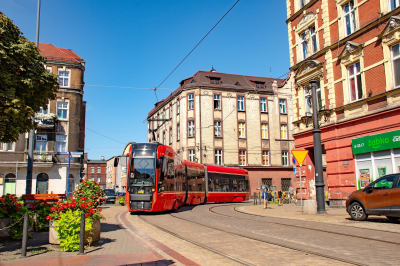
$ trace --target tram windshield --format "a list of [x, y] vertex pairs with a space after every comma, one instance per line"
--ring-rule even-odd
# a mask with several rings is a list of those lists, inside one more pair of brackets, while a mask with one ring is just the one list
[[131, 172], [130, 177], [130, 185], [153, 185], [155, 178], [155, 151], [147, 151], [139, 150], [137, 151], [133, 151], [134, 165], [134, 171]]

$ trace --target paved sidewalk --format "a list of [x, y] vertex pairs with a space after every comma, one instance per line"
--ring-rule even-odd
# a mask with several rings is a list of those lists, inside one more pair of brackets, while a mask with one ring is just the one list
[[237, 210], [253, 214], [290, 219], [306, 220], [311, 221], [351, 226], [362, 228], [380, 230], [395, 232], [400, 232], [400, 221], [393, 222], [388, 220], [385, 216], [369, 216], [366, 221], [355, 221], [351, 219], [349, 214], [346, 212], [345, 208], [326, 208], [327, 214], [325, 215], [312, 215], [301, 213], [301, 207], [294, 204], [284, 204], [283, 206], [279, 206], [276, 204], [268, 204], [268, 208], [263, 210], [263, 205], [251, 205], [236, 207]]
[[126, 207], [110, 206], [105, 206], [103, 213], [107, 219], [101, 223], [101, 239], [98, 247], [91, 247], [85, 250], [85, 255], [78, 255], [78, 252], [66, 252], [56, 251], [48, 242], [48, 232], [34, 233], [34, 239], [28, 240], [27, 258], [21, 258], [21, 242], [8, 240], [0, 242], [0, 265], [30, 266], [61, 265], [143, 265], [198, 265], [166, 246], [158, 242], [137, 229], [124, 218], [126, 214]]

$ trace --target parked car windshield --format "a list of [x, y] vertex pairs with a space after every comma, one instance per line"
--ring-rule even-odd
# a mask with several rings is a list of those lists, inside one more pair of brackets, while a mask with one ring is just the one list
[[112, 190], [104, 190], [104, 193], [108, 196], [114, 196], [115, 194], [116, 193]]

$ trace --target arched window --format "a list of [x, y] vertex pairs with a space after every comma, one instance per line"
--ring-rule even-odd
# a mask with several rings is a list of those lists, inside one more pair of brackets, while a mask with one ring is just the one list
[[11, 173], [10, 173], [5, 176], [4, 191], [3, 195], [8, 194], [15, 194], [16, 184], [16, 178], [15, 174]]
[[45, 173], [41, 173], [37, 175], [36, 193], [39, 194], [48, 194], [48, 184], [49, 178], [47, 174]]

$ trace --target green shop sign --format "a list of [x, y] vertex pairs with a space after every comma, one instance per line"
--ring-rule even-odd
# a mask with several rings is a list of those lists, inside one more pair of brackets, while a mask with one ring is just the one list
[[359, 154], [371, 152], [378, 151], [386, 150], [396, 148], [400, 148], [400, 130], [396, 130], [398, 131], [393, 131], [374, 135], [357, 138], [352, 140], [352, 148], [353, 154]]

